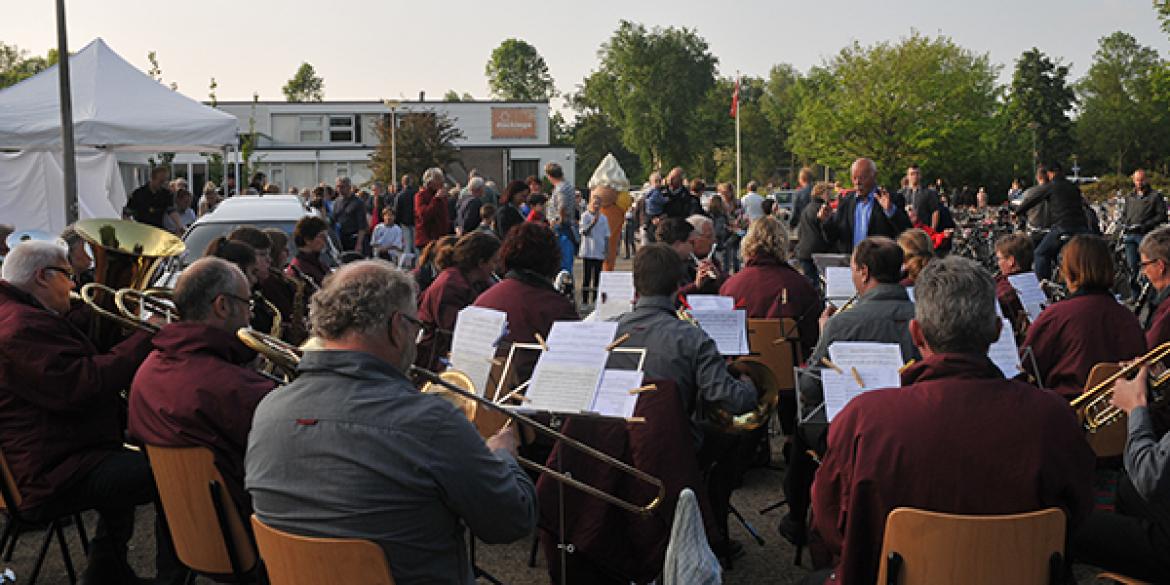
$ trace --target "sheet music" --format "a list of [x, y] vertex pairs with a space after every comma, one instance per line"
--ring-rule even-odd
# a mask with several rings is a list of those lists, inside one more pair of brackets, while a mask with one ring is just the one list
[[864, 342], [850, 342], [838, 341], [831, 343], [828, 349], [830, 360], [840, 367], [846, 370], [850, 367], [866, 368], [873, 367], [891, 369], [896, 373], [904, 364], [906, 360], [901, 354], [900, 344], [890, 343]]
[[687, 301], [693, 310], [735, 310], [734, 298], [727, 296], [696, 294], [687, 295]]
[[635, 370], [605, 369], [590, 411], [606, 416], [628, 418], [633, 416], [639, 395], [630, 393], [630, 391], [642, 387], [643, 373]]
[[825, 268], [826, 288], [826, 298], [836, 300], [843, 300], [852, 297], [856, 292], [851, 275], [851, 268], [835, 266], [830, 266]]
[[[900, 378], [897, 370], [884, 367], [863, 367], [845, 368], [842, 373], [826, 368], [821, 371], [821, 376], [827, 421], [831, 422], [852, 399], [867, 391], [881, 388], [900, 387]], [[864, 384], [859, 386], [853, 374], [854, 369]]]
[[1033, 271], [1011, 275], [1007, 277], [1012, 286], [1016, 291], [1017, 295], [1027, 314], [1030, 321], [1035, 321], [1047, 302], [1047, 298], [1040, 286], [1038, 279]]
[[453, 336], [452, 347], [450, 359], [452, 368], [465, 373], [471, 380], [478, 394], [483, 397], [489, 381], [492, 364], [498, 342], [505, 334], [507, 314], [501, 311], [480, 307], [469, 306], [461, 310], [458, 314]]
[[909, 300], [913, 303], [916, 302], [915, 297], [914, 286], [905, 287]]
[[989, 347], [988, 354], [989, 359], [997, 366], [1006, 377], [1011, 378], [1022, 372], [1020, 368], [1020, 355], [1016, 343], [1011, 323], [1007, 319], [1002, 319], [1002, 327], [998, 340]]
[[635, 293], [632, 272], [624, 272], [610, 271], [600, 273], [598, 288], [598, 300], [595, 312], [598, 319], [603, 320], [618, 316], [632, 309]]
[[475, 393], [480, 396], [484, 396], [489, 384], [491, 371], [493, 364], [491, 355], [486, 356], [472, 353], [460, 353], [452, 352], [450, 360], [451, 368], [467, 375], [474, 385]]
[[744, 309], [736, 310], [693, 310], [691, 313], [702, 329], [715, 341], [721, 355], [744, 355], [749, 354], [746, 330], [746, 317]]
[[553, 322], [546, 344], [550, 350], [575, 350], [582, 349], [586, 350], [603, 349], [609, 345], [615, 338], [618, 325], [617, 321], [594, 321], [590, 322], [568, 321]]
[[590, 410], [594, 401], [608, 355], [606, 351], [574, 351], [547, 351], [542, 353], [535, 367], [526, 396], [531, 400], [525, 406], [535, 410], [564, 413], [577, 413]]

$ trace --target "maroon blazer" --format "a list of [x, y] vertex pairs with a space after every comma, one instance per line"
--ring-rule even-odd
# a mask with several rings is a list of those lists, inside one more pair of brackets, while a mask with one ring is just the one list
[[[551, 284], [537, 275], [527, 272], [510, 271], [501, 282], [488, 289], [475, 299], [474, 306], [496, 309], [507, 313], [507, 333], [503, 340], [509, 343], [500, 343], [500, 351], [505, 355], [512, 342], [533, 343], [537, 332], [546, 339], [554, 321], [576, 321], [580, 318], [571, 301], [553, 288]], [[515, 367], [520, 380], [527, 379], [535, 364], [536, 352], [516, 352], [515, 357]]]
[[302, 275], [311, 279], [312, 283], [305, 292], [310, 295], [323, 285], [324, 278], [332, 271], [322, 263], [318, 254], [303, 252], [299, 252], [285, 269], [285, 275], [293, 278], [302, 279]]
[[690, 261], [684, 261], [687, 269], [687, 282], [680, 287], [678, 294], [684, 297], [694, 294], [708, 294], [712, 295], [719, 294], [719, 291], [729, 277], [727, 273], [722, 267], [718, 259], [712, 258], [717, 274], [716, 279], [705, 281], [702, 287], [695, 285], [697, 273], [697, 265]]
[[[1091, 369], [1098, 363], [1128, 360], [1143, 354], [1146, 348], [1145, 339], [1138, 319], [1107, 292], [1095, 293], [1081, 292], [1054, 304], [1045, 309], [1029, 327], [1022, 347], [1030, 347], [1045, 388], [1051, 389], [1068, 398], [1081, 394]], [[1025, 359], [1025, 370], [1031, 367]]]
[[260, 400], [277, 385], [259, 374], [249, 365], [256, 354], [229, 332], [200, 323], [169, 323], [153, 339], [154, 350], [143, 363], [132, 382], [129, 405], [129, 433], [136, 439], [146, 444], [169, 447], [199, 446], [210, 449], [237, 505], [250, 513], [250, 502], [244, 489], [244, 459], [253, 413]]
[[811, 282], [786, 263], [769, 256], [748, 259], [743, 269], [730, 278], [719, 290], [719, 294], [735, 298], [737, 308], [745, 308], [748, 318], [791, 318], [796, 320], [803, 352], [802, 356], [806, 358], [816, 346], [819, 338], [818, 318], [823, 308], [823, 301]]
[[1160, 303], [1155, 310], [1150, 322], [1150, 325], [1146, 332], [1146, 344], [1148, 348], [1152, 349], [1163, 343], [1170, 341], [1170, 299]]
[[33, 508], [46, 502], [54, 494], [70, 486], [107, 457], [122, 449], [121, 402], [119, 392], [129, 387], [135, 371], [150, 350], [150, 338], [143, 332], [136, 333], [117, 345], [107, 354], [100, 354], [85, 334], [64, 318], [45, 308], [35, 298], [0, 280], [0, 430], [0, 445], [23, 499], [22, 508]]
[[423, 188], [414, 194], [415, 228], [415, 244], [420, 250], [428, 243], [452, 232], [451, 231], [446, 197], [440, 197], [433, 191], [428, 188]]
[[903, 506], [953, 514], [1012, 514], [1058, 506], [1068, 513], [1070, 535], [1093, 508], [1092, 482], [1095, 459], [1072, 409], [1058, 395], [1004, 377], [984, 355], [935, 354], [904, 370], [901, 388], [870, 391], [852, 400], [830, 424], [827, 450], [812, 489], [813, 525], [839, 562], [835, 577], [826, 582], [871, 585], [876, 579], [886, 518], [893, 509]]
[[442, 271], [432, 284], [424, 292], [419, 303], [418, 318], [424, 325], [423, 335], [419, 342], [415, 365], [434, 371], [439, 371], [440, 360], [446, 358], [451, 346], [453, 331], [459, 311], [472, 304], [478, 295], [491, 286], [489, 276], [477, 270], [465, 274], [457, 267], [451, 267]]
[[995, 293], [1004, 317], [1008, 319], [1012, 324], [1014, 332], [1017, 336], [1017, 341], [1022, 343], [1023, 340], [1018, 337], [1028, 320], [1027, 314], [1014, 288], [1006, 275], [995, 276], [996, 289]]

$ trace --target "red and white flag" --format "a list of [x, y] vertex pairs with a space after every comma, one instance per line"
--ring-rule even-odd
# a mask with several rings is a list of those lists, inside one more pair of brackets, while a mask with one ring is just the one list
[[738, 77], [737, 77], [734, 88], [731, 105], [730, 112], [730, 116], [734, 118], [737, 116], [738, 111], [739, 95], [740, 85]]

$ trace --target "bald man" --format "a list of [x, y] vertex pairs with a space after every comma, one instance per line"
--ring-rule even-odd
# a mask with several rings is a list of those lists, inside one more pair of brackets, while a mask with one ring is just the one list
[[894, 197], [886, 190], [877, 186], [876, 178], [877, 166], [870, 158], [859, 158], [851, 166], [851, 176], [855, 190], [843, 195], [835, 211], [828, 205], [822, 206], [817, 215], [826, 240], [835, 244], [840, 251], [851, 252], [853, 247], [868, 237], [881, 235], [895, 240], [901, 232], [912, 227], [906, 211], [896, 204]]

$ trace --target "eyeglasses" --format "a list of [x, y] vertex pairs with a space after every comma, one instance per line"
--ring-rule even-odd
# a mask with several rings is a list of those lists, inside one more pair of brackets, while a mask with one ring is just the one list
[[68, 268], [56, 266], [47, 266], [43, 270], [48, 271], [59, 272], [65, 276], [70, 280], [74, 280], [75, 274], [71, 268]]
[[1141, 261], [1140, 263], [1140, 267], [1143, 268], [1147, 266], [1155, 263], [1159, 261], [1160, 260], [1154, 259], [1156, 260], [1151, 260]]
[[250, 311], [255, 309], [255, 300], [251, 298], [244, 297], [230, 293], [226, 293], [221, 293], [221, 297], [222, 296], [241, 302], [247, 305]]
[[420, 329], [424, 329], [424, 323], [416, 318], [409, 315], [401, 311], [397, 313], [399, 315], [409, 323]]

